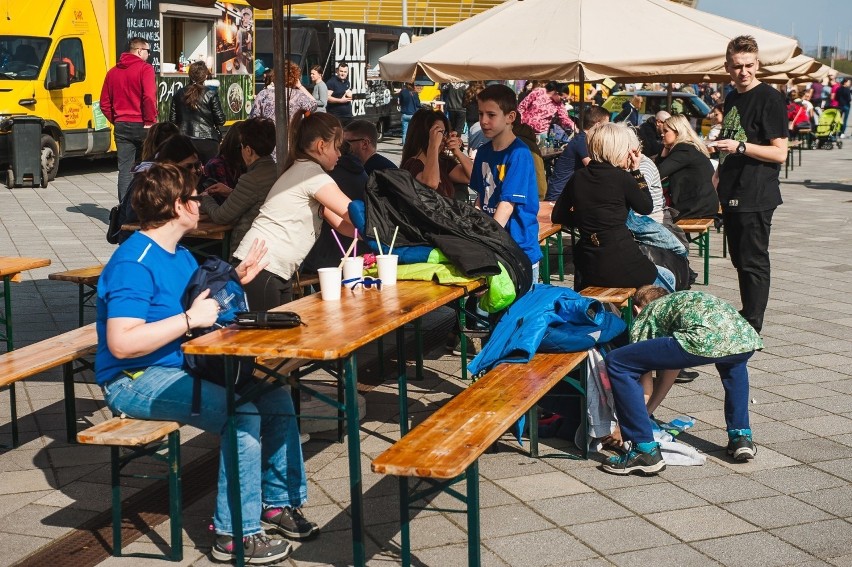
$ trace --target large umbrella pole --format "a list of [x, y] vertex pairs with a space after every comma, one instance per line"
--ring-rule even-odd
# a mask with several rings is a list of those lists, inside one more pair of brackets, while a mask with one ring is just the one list
[[285, 62], [286, 58], [284, 20], [284, 1], [276, 0], [272, 4], [273, 58], [275, 100], [276, 136], [276, 151], [277, 171], [279, 176], [282, 174], [288, 152], [289, 120], [288, 103]]
[[585, 98], [585, 78], [583, 66], [579, 65], [579, 109], [578, 120], [577, 122], [579, 131], [585, 131], [584, 120], [584, 108], [586, 103]]

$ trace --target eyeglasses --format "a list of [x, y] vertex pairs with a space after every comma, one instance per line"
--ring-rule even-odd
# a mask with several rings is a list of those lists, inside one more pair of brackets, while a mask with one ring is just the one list
[[364, 138], [358, 138], [356, 139], [352, 139], [344, 140], [344, 142], [351, 144], [358, 142], [366, 141], [368, 139]]
[[150, 52], [150, 48], [136, 48], [140, 51]]
[[196, 161], [194, 162], [189, 164], [181, 165], [182, 168], [189, 171], [199, 171], [203, 169], [203, 165], [201, 161]]
[[194, 201], [198, 203], [202, 202], [204, 196], [196, 194], [195, 195], [191, 195], [181, 199], [185, 202]]
[[359, 285], [363, 285], [365, 289], [369, 289], [373, 286], [375, 286], [377, 290], [381, 290], [381, 286], [382, 282], [380, 279], [371, 277], [370, 276], [366, 276], [362, 278], [353, 278], [341, 281], [344, 286], [351, 284], [349, 289], [353, 291]]

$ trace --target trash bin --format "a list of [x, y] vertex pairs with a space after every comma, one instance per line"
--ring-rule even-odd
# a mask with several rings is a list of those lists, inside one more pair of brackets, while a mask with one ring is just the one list
[[30, 116], [17, 116], [12, 118], [9, 143], [10, 149], [10, 161], [7, 173], [7, 184], [9, 188], [26, 186], [35, 187], [39, 186], [46, 187], [47, 179], [43, 177], [41, 163], [41, 137], [43, 126], [43, 119]]

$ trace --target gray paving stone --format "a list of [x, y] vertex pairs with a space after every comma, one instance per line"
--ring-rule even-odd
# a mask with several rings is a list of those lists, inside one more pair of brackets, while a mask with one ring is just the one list
[[525, 502], [534, 500], [547, 499], [585, 492], [593, 491], [589, 486], [571, 478], [563, 473], [554, 471], [546, 473], [527, 475], [520, 477], [498, 479], [493, 481], [510, 494]]
[[697, 479], [685, 480], [679, 483], [682, 488], [712, 503], [716, 504], [761, 497], [778, 495], [777, 491], [737, 474]]
[[[628, 517], [572, 526], [566, 528], [581, 541], [602, 555], [607, 556], [618, 553], [659, 547], [673, 544], [678, 542], [673, 537], [641, 517]], [[618, 534], [618, 537], [601, 537], [601, 534]]]
[[632, 512], [597, 492], [591, 492], [532, 502], [528, 504], [532, 509], [558, 526], [566, 526], [632, 516]]
[[791, 494], [841, 486], [847, 483], [844, 480], [816, 469], [810, 466], [803, 465], [772, 470], [756, 472], [750, 475], [753, 480], [786, 494]]
[[767, 444], [770, 448], [804, 463], [813, 463], [823, 461], [848, 458], [852, 457], [852, 448], [828, 439], [817, 438], [800, 441], [795, 441]]
[[852, 433], [852, 419], [836, 415], [828, 415], [809, 418], [798, 419], [794, 421], [795, 426], [807, 431], [823, 436]]
[[660, 483], [620, 489], [614, 489], [607, 492], [607, 496], [640, 515], [645, 515], [649, 513], [698, 507], [707, 504], [706, 501], [674, 485], [666, 483]]
[[847, 555], [852, 546], [852, 530], [849, 523], [842, 520], [828, 520], [771, 530], [772, 534], [819, 558], [829, 558], [838, 556]]
[[571, 561], [590, 559], [598, 556], [595, 552], [569, 534], [557, 529], [551, 529], [533, 533], [526, 533], [507, 536], [495, 539], [484, 539], [484, 544], [510, 565], [549, 566], [564, 565]]
[[702, 567], [720, 564], [685, 544], [675, 545], [651, 549], [647, 549], [613, 555], [608, 558], [618, 566], [628, 567], [652, 565], [656, 567]]
[[765, 498], [745, 500], [720, 505], [725, 509], [749, 522], [762, 528], [775, 528], [828, 519], [832, 518], [827, 513], [796, 498], [786, 495]]
[[841, 486], [822, 490], [818, 490], [797, 494], [796, 497], [837, 516], [844, 517], [848, 517], [852, 516], [852, 487], [847, 483]]
[[765, 567], [787, 565], [799, 565], [813, 557], [776, 537], [766, 533], [757, 532], [697, 542], [693, 544], [698, 550], [715, 559], [724, 565], [732, 567]]
[[684, 541], [693, 541], [721, 537], [760, 529], [716, 506], [704, 506], [694, 508], [655, 513], [644, 515], [647, 519]]

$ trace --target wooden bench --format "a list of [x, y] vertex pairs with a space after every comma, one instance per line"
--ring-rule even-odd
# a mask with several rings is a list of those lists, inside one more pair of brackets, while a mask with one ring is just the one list
[[[496, 367], [448, 402], [372, 461], [372, 469], [375, 473], [396, 475], [399, 481], [402, 565], [411, 565], [409, 518], [412, 503], [442, 491], [446, 492], [467, 505], [468, 545], [468, 561], [471, 566], [480, 564], [479, 497], [478, 458], [526, 413], [530, 413], [530, 455], [538, 457], [536, 404], [551, 389], [585, 361], [587, 353], [538, 353], [526, 364], [504, 363]], [[581, 379], [574, 385], [581, 397], [581, 427], [586, 427], [585, 386], [585, 367]], [[432, 486], [409, 495], [408, 477], [415, 477]], [[466, 497], [449, 488], [466, 479]]]
[[[182, 502], [179, 423], [171, 421], [142, 420], [115, 417], [77, 433], [77, 443], [85, 445], [102, 445], [110, 447], [111, 461], [113, 556], [120, 557], [122, 548], [121, 477], [139, 477], [135, 475], [122, 474], [121, 469], [133, 460], [145, 456], [151, 456], [166, 463], [168, 471], [166, 476], [154, 476], [147, 474], [143, 478], [167, 479], [169, 484], [169, 507], [171, 534], [171, 551], [170, 558], [174, 561], [182, 561]], [[123, 455], [119, 452], [121, 447], [130, 448], [130, 452]], [[167, 450], [165, 456], [158, 453], [163, 449]]]
[[[699, 255], [704, 257], [704, 272], [703, 285], [709, 285], [710, 249], [710, 235], [711, 229], [714, 225], [714, 219], [684, 219], [678, 220], [676, 224], [686, 233], [689, 241], [697, 243]], [[698, 235], [693, 237], [690, 235]]]
[[293, 298], [297, 299], [308, 295], [307, 290], [312, 286], [318, 286], [319, 282], [319, 277], [317, 273], [309, 273], [301, 274], [297, 271], [295, 272], [294, 283], [292, 290]]
[[554, 224], [549, 221], [545, 221], [539, 218], [539, 232], [538, 237], [542, 254], [542, 259], [540, 265], [540, 278], [543, 283], [549, 284], [551, 279], [550, 260], [550, 240], [555, 237], [558, 256], [557, 257], [557, 262], [559, 281], [564, 281], [564, 247], [562, 235], [562, 226], [558, 224]]
[[88, 325], [0, 355], [0, 389], [6, 388], [10, 389], [11, 410], [12, 446], [18, 446], [18, 432], [15, 387], [14, 383], [59, 366], [63, 366], [63, 376], [67, 435], [69, 442], [73, 442], [76, 435], [76, 417], [74, 383], [74, 374], [86, 369], [91, 369], [91, 365], [85, 362], [75, 369], [74, 362], [95, 352], [97, 345], [97, 335], [94, 322]]
[[621, 310], [622, 316], [629, 329], [632, 325], [633, 313], [633, 305], [632, 300], [636, 290], [635, 288], [618, 288], [598, 287], [593, 286], [585, 288], [579, 292], [582, 296], [598, 300], [603, 303], [608, 303], [613, 305]]
[[95, 307], [95, 299], [97, 292], [97, 284], [104, 265], [93, 266], [49, 274], [48, 279], [58, 281], [65, 281], [73, 283], [79, 287], [78, 302], [79, 326], [84, 326], [84, 306], [88, 304], [91, 307]]
[[788, 170], [795, 170], [794, 157], [794, 150], [798, 149], [799, 166], [801, 167], [802, 149], [803, 144], [801, 140], [788, 141], [787, 159], [785, 161], [785, 180], [788, 176]]

